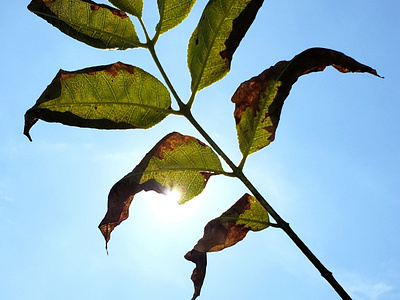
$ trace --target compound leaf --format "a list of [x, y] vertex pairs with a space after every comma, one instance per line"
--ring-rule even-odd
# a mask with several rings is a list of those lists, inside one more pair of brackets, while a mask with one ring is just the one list
[[173, 28], [181, 23], [189, 14], [192, 8], [196, 1], [197, 0], [157, 0], [158, 7], [160, 16], [160, 20], [156, 27], [156, 33], [161, 34]]
[[119, 10], [103, 4], [97, 4], [89, 0], [32, 0], [28, 7], [28, 9], [54, 26], [67, 35], [75, 39], [97, 48], [106, 49], [118, 49], [123, 50], [140, 46], [140, 42], [136, 33], [134, 25], [125, 12]]
[[174, 131], [166, 136], [151, 149], [137, 166], [133, 170], [114, 185], [111, 190], [108, 197], [108, 210], [99, 227], [107, 242], [109, 241], [112, 230], [128, 217], [128, 213], [129, 207], [135, 195], [140, 192], [150, 190], [165, 194], [169, 190], [179, 191], [181, 197], [178, 203], [182, 204], [188, 201], [202, 192], [205, 187], [210, 176], [220, 174], [223, 170], [219, 159], [210, 147], [193, 137], [182, 135]]
[[203, 284], [206, 272], [207, 257], [205, 253], [210, 252], [220, 251], [226, 248], [234, 245], [245, 237], [249, 230], [258, 231], [265, 229], [269, 226], [269, 217], [267, 212], [257, 199], [249, 194], [245, 194], [230, 208], [219, 217], [209, 222], [205, 227], [203, 236], [194, 247], [194, 248], [185, 255], [185, 258], [195, 263], [196, 265], [191, 277], [194, 284], [195, 291], [192, 300], [196, 299], [200, 294], [201, 288]]
[[192, 93], [210, 85], [224, 77], [229, 71], [232, 57], [236, 49], [254, 20], [259, 9], [263, 3], [263, 0], [211, 0], [207, 5], [195, 30], [190, 39], [188, 49], [188, 64], [192, 79], [191, 86]]
[[26, 112], [24, 134], [31, 140], [29, 132], [32, 127], [39, 119], [49, 122], [57, 122], [72, 126], [106, 129], [149, 128], [163, 120], [170, 112], [171, 101], [169, 92], [161, 82], [150, 74], [137, 67], [118, 62], [111, 65], [93, 67], [71, 72], [60, 70], [56, 76], [40, 97], [34, 106]]
[[241, 84], [232, 97], [232, 101], [235, 105], [234, 115], [239, 142], [239, 146], [244, 158], [268, 145], [274, 140], [283, 104], [289, 93], [292, 86], [300, 76], [314, 72], [322, 71], [328, 66], [332, 66], [339, 71], [343, 73], [352, 72], [366, 72], [378, 76], [375, 70], [354, 60], [340, 52], [328, 49], [320, 48], [311, 48], [299, 54], [289, 61], [282, 61], [264, 71], [259, 75]]
[[142, 14], [143, 6], [143, 0], [109, 0], [109, 2], [116, 6], [118, 8], [139, 18], [141, 18]]

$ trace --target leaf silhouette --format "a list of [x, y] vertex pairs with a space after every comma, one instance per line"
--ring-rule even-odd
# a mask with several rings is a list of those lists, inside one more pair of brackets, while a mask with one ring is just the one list
[[160, 20], [156, 27], [156, 31], [158, 34], [162, 34], [180, 24], [189, 14], [192, 8], [196, 1], [197, 0], [157, 0], [158, 8], [160, 15]]
[[111, 65], [93, 67], [71, 72], [60, 70], [56, 76], [40, 97], [34, 106], [26, 112], [24, 134], [31, 140], [29, 132], [33, 125], [40, 119], [49, 122], [58, 122], [66, 125], [104, 129], [149, 128], [163, 120], [170, 112], [171, 101], [169, 92], [160, 81], [140, 68], [118, 62]]
[[28, 9], [54, 26], [67, 35], [75, 39], [85, 43], [93, 47], [105, 49], [115, 49], [124, 50], [128, 48], [134, 48], [141, 45], [137, 36], [134, 25], [125, 12], [119, 10], [103, 4], [98, 4], [89, 0], [32, 0], [28, 7]]
[[263, 0], [216, 0], [209, 1], [205, 9], [197, 26], [190, 39], [188, 49], [188, 64], [192, 79], [191, 86], [192, 93], [204, 88], [223, 78], [229, 71], [232, 57], [236, 49], [254, 20], [259, 9], [263, 3]]
[[207, 258], [206, 253], [211, 252], [220, 251], [226, 248], [234, 245], [245, 237], [249, 230], [258, 231], [265, 229], [270, 225], [268, 213], [258, 201], [255, 197], [248, 194], [245, 194], [231, 207], [219, 217], [209, 222], [205, 227], [203, 236], [194, 247], [194, 248], [185, 255], [186, 259], [195, 263], [196, 265], [191, 277], [194, 284], [194, 294], [192, 300], [196, 299], [200, 294], [201, 288], [203, 284], [206, 272]]
[[143, 0], [109, 0], [109, 2], [116, 6], [118, 8], [139, 18], [142, 16], [143, 4]]
[[202, 192], [205, 187], [210, 176], [220, 174], [223, 170], [219, 159], [210, 147], [195, 138], [190, 136], [186, 136], [176, 132], [172, 132], [159, 141], [133, 170], [114, 185], [110, 191], [108, 198], [108, 210], [99, 227], [108, 244], [112, 230], [128, 217], [128, 213], [129, 207], [135, 195], [140, 192], [150, 190], [165, 194], [167, 190], [175, 190], [181, 193], [181, 198], [178, 203], [182, 204], [188, 201]]
[[289, 61], [280, 61], [274, 66], [264, 71], [259, 75], [241, 84], [232, 97], [232, 101], [235, 105], [234, 115], [239, 142], [239, 146], [244, 158], [268, 145], [274, 140], [283, 104], [289, 93], [292, 86], [300, 76], [314, 72], [322, 71], [328, 66], [332, 66], [339, 71], [343, 73], [352, 72], [366, 72], [374, 75], [379, 76], [374, 69], [362, 64], [340, 52], [328, 49], [320, 48], [311, 48], [299, 54]]

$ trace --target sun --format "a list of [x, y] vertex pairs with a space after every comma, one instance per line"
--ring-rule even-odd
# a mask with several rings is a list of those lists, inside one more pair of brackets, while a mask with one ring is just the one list
[[181, 205], [177, 204], [181, 197], [181, 193], [177, 190], [169, 190], [166, 195], [153, 192], [147, 192], [146, 199], [149, 208], [155, 219], [163, 223], [173, 223], [177, 222], [182, 221], [190, 217], [195, 211], [197, 205], [193, 202], [197, 201], [190, 201], [187, 203]]

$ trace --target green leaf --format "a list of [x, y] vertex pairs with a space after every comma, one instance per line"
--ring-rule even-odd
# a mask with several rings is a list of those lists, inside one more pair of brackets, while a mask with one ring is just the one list
[[67, 35], [96, 48], [126, 50], [124, 49], [139, 47], [141, 44], [136, 33], [134, 25], [125, 12], [119, 10], [103, 4], [98, 4], [88, 0], [32, 0], [28, 7], [28, 9], [54, 26]]
[[112, 230], [128, 217], [129, 207], [135, 195], [140, 192], [150, 190], [165, 194], [169, 190], [179, 191], [181, 198], [178, 203], [182, 204], [188, 201], [202, 192], [205, 187], [210, 176], [222, 173], [223, 171], [220, 161], [216, 154], [205, 144], [193, 137], [181, 135], [180, 133], [174, 132], [164, 137], [160, 142], [156, 144], [137, 166], [133, 170], [114, 185], [111, 190], [108, 197], [108, 210], [99, 227], [107, 242], [109, 241]]
[[52, 82], [46, 89], [33, 107], [26, 112], [24, 133], [31, 140], [29, 133], [30, 129], [39, 119], [49, 122], [58, 122], [66, 125], [104, 129], [149, 128], [163, 120], [170, 112], [171, 101], [169, 92], [161, 82], [150, 74], [137, 67], [118, 62], [111, 65], [93, 67], [72, 72], [60, 70]]
[[195, 291], [192, 300], [196, 299], [199, 295], [205, 278], [207, 260], [206, 253], [211, 252], [220, 251], [226, 248], [234, 245], [245, 237], [250, 230], [255, 231], [263, 230], [269, 226], [269, 216], [267, 212], [257, 199], [249, 194], [245, 194], [231, 207], [219, 217], [207, 223], [204, 229], [204, 234], [191, 251], [186, 254], [185, 258], [195, 263], [196, 267], [193, 272], [191, 278], [194, 284]]
[[158, 7], [160, 16], [160, 20], [156, 27], [157, 34], [161, 34], [173, 28], [181, 23], [189, 14], [192, 8], [196, 1], [197, 0], [157, 0]]
[[241, 84], [233, 96], [231, 101], [236, 104], [234, 114], [240, 149], [244, 158], [270, 144], [274, 139], [284, 101], [287, 97], [292, 86], [300, 76], [314, 72], [322, 71], [328, 66], [332, 65], [334, 68], [343, 73], [352, 72], [366, 72], [378, 76], [375, 70], [358, 62], [342, 53], [333, 50], [321, 48], [311, 48], [294, 57], [292, 60], [279, 62], [274, 66], [264, 71], [259, 75]]
[[139, 18], [141, 18], [142, 14], [143, 6], [143, 0], [109, 0], [109, 2], [116, 6], [118, 8]]
[[223, 78], [229, 71], [232, 57], [236, 49], [254, 20], [259, 9], [263, 3], [263, 0], [211, 0], [207, 5], [195, 30], [190, 39], [188, 49], [188, 64], [192, 79], [191, 86], [192, 93], [204, 88]]

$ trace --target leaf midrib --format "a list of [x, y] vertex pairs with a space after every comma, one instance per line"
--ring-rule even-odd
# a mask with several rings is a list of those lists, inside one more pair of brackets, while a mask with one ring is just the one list
[[[92, 106], [113, 105], [119, 105], [123, 106], [123, 105], [139, 107], [147, 108], [147, 109], [159, 111], [163, 111], [167, 113], [173, 113], [173, 110], [172, 110], [168, 108], [160, 108], [153, 106], [148, 105], [139, 103], [116, 102], [109, 102], [105, 101], [107, 102], [91, 102], [67, 103], [55, 104], [47, 105], [46, 107], [42, 107], [38, 106], [39, 109], [48, 109], [60, 107], [82, 106]], [[40, 103], [42, 104], [49, 103], [47, 102], [43, 102], [45, 103]]]

